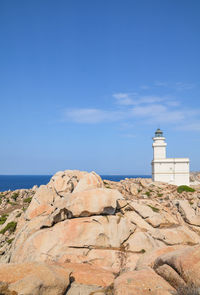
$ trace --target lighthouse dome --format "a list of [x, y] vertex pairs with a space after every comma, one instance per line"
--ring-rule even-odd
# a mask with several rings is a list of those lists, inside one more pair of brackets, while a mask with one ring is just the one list
[[158, 128], [155, 133], [155, 137], [163, 137], [163, 132]]

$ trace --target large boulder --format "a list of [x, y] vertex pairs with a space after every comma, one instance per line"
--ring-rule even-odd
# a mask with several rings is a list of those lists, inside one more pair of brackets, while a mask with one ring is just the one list
[[56, 191], [57, 194], [62, 196], [63, 193], [69, 193], [73, 192], [73, 191], [80, 180], [84, 175], [88, 174], [87, 172], [76, 170], [67, 170], [63, 171], [60, 171], [55, 174], [51, 179], [47, 186], [52, 189]]
[[185, 281], [182, 279], [176, 271], [175, 269], [174, 269], [170, 266], [166, 264], [164, 264], [156, 268], [156, 273], [162, 277], [168, 282], [176, 289], [177, 289], [182, 286], [186, 285]]
[[57, 223], [51, 228], [46, 228], [39, 230], [32, 235], [29, 236], [26, 240], [18, 238], [18, 242], [16, 241], [11, 258], [11, 262], [40, 261], [56, 261], [66, 254], [69, 249], [85, 248], [89, 249], [94, 248], [120, 248], [121, 244], [135, 231], [135, 225], [131, 223], [125, 218], [118, 216], [97, 216], [91, 217], [70, 219]]
[[193, 225], [200, 226], [200, 215], [197, 215], [195, 211], [191, 206], [188, 201], [189, 200], [179, 200], [178, 203], [178, 207], [179, 211], [183, 217], [186, 222]]
[[178, 227], [162, 229], [155, 229], [150, 232], [150, 233], [153, 238], [163, 242], [167, 245], [178, 245], [182, 244], [185, 245], [196, 245], [200, 243], [200, 237], [193, 231], [189, 229], [185, 226], [180, 226]]
[[121, 275], [115, 280], [114, 285], [114, 294], [117, 295], [171, 295], [171, 291], [174, 291], [174, 288], [170, 285], [161, 277], [155, 273], [152, 269], [148, 268], [143, 270], [137, 271], [126, 272]]
[[142, 231], [147, 231], [152, 230], [152, 226], [148, 223], [138, 214], [134, 211], [129, 211], [125, 212], [124, 216], [128, 219], [133, 223], [137, 225], [138, 228]]
[[[107, 201], [109, 208], [109, 201], [112, 207], [114, 202], [114, 198], [123, 198], [118, 191], [108, 193], [105, 189], [105, 194], [98, 192], [98, 190], [84, 195], [84, 191], [101, 188], [103, 189], [103, 183], [100, 177], [96, 173], [92, 172], [90, 173], [78, 171], [67, 170], [65, 171], [56, 173], [51, 179], [47, 186], [42, 185], [38, 188], [25, 214], [25, 219], [30, 220], [38, 216], [43, 215], [49, 216], [56, 208], [59, 204], [63, 203], [62, 207], [67, 208], [67, 206], [72, 207], [74, 210], [82, 206], [85, 212], [87, 211], [87, 207], [91, 200], [92, 207], [98, 207], [98, 205], [103, 206]], [[99, 198], [99, 202], [95, 205], [95, 198]], [[72, 196], [71, 194], [72, 192], [77, 193]], [[96, 213], [104, 213], [102, 212], [98, 212], [98, 208]], [[65, 199], [69, 200], [65, 203]], [[101, 199], [103, 203], [100, 203]], [[97, 194], [95, 197], [95, 193]]]
[[104, 187], [103, 181], [102, 181], [101, 177], [94, 172], [92, 172], [83, 176], [78, 183], [74, 190], [74, 192], [81, 192], [87, 190], [98, 188], [100, 188]]
[[117, 204], [117, 200], [124, 198], [119, 191], [112, 189], [99, 188], [97, 189], [92, 189], [84, 191], [76, 192], [68, 195], [64, 198], [60, 199], [56, 204], [55, 202], [55, 207], [62, 209], [67, 209], [69, 217], [84, 217], [88, 216], [97, 215], [114, 214], [116, 210]]
[[149, 234], [145, 232], [137, 231], [129, 237], [129, 238], [124, 244], [126, 248], [127, 249], [133, 252], [140, 252], [144, 253], [153, 249], [158, 248], [162, 245], [163, 245], [163, 243], [159, 241], [152, 238]]
[[39, 187], [34, 196], [25, 214], [25, 218], [28, 220], [30, 220], [40, 215], [48, 215], [54, 211], [54, 207], [53, 205], [54, 201], [56, 198], [56, 194], [54, 190], [44, 185], [43, 185]]
[[[161, 255], [161, 256], [157, 258], [154, 265], [154, 269], [159, 271], [158, 272], [164, 277], [168, 280], [170, 279], [170, 275], [171, 275], [172, 278], [172, 273], [176, 272], [176, 276], [179, 275], [184, 281], [188, 283], [192, 283], [200, 287], [200, 246], [195, 246], [197, 247], [187, 247], [176, 251]], [[172, 270], [169, 273], [171, 274], [167, 276], [166, 273], [160, 271], [160, 267], [164, 265], [167, 265], [171, 267]]]
[[64, 295], [69, 285], [69, 276], [70, 272], [64, 268], [54, 265], [48, 265], [41, 263], [27, 263], [23, 264], [0, 264], [0, 278], [1, 282], [5, 282], [5, 283], [9, 284], [9, 290], [17, 292], [16, 294], [21, 295], [55, 295], [55, 294], [60, 295]]
[[181, 249], [186, 246], [180, 245], [177, 245], [173, 246], [164, 246], [157, 248], [155, 248], [150, 251], [146, 252], [142, 255], [141, 255], [137, 261], [136, 268], [136, 270], [140, 270], [145, 268], [148, 267], [153, 267], [155, 262], [158, 257], [164, 254], [168, 253]]
[[63, 196], [73, 192], [80, 192], [85, 190], [99, 188], [104, 187], [101, 177], [94, 172], [89, 173], [84, 171], [74, 170], [64, 170], [66, 171], [61, 171], [56, 173], [51, 179], [47, 186], [52, 189], [55, 190], [58, 195]]

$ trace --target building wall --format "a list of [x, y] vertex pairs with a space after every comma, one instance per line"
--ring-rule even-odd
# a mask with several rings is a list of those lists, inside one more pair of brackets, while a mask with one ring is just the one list
[[158, 181], [165, 182], [176, 185], [189, 185], [189, 159], [166, 159], [168, 158], [161, 160], [153, 160], [152, 163], [152, 175], [153, 181]]
[[163, 137], [159, 137], [161, 138], [156, 138], [156, 141], [154, 137], [153, 139], [154, 141], [153, 144], [153, 148], [154, 156], [153, 154], [154, 159], [165, 159], [166, 157], [166, 148], [167, 144], [165, 142], [165, 138]]

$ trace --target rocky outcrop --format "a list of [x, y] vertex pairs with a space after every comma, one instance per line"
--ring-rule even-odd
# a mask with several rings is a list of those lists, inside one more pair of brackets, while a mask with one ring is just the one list
[[[35, 233], [24, 240], [20, 239], [15, 243], [11, 258], [11, 262], [38, 261], [59, 261], [65, 254], [69, 253], [67, 249], [71, 248], [71, 255], [77, 256], [77, 249], [100, 249], [104, 248], [109, 250], [109, 248], [119, 248], [122, 243], [128, 239], [135, 229], [135, 225], [132, 224], [127, 220], [118, 216], [98, 216], [94, 217], [89, 217], [78, 219], [72, 219], [57, 223], [56, 225], [51, 228], [47, 228], [39, 230]], [[74, 254], [72, 253], [72, 249], [74, 249]], [[24, 229], [22, 228], [22, 234]]]
[[57, 294], [64, 295], [68, 287], [70, 282], [69, 278], [70, 272], [62, 267], [54, 265], [50, 265], [39, 263], [28, 263], [24, 264], [12, 264], [0, 265], [0, 281], [9, 284], [9, 290], [14, 291], [18, 294], [29, 295], [36, 295], [40, 294], [45, 295], [53, 295]]
[[[200, 276], [198, 269], [198, 264], [200, 237], [199, 216], [200, 192], [197, 187], [194, 192], [186, 192], [178, 193], [176, 186], [160, 183], [152, 183], [151, 179], [126, 179], [118, 183], [104, 181], [95, 173], [67, 170], [55, 174], [47, 185], [34, 189], [31, 202], [28, 208], [15, 210], [6, 217], [2, 217], [2, 224], [0, 224], [0, 261], [9, 263], [0, 265], [0, 280], [7, 284], [8, 290], [22, 294], [48, 294], [68, 294], [72, 295], [113, 294], [146, 294], [158, 295], [163, 294], [174, 294], [176, 289], [191, 282], [199, 284]], [[6, 273], [15, 273], [13, 282], [3, 274], [3, 268]], [[24, 274], [19, 278], [15, 276], [20, 272]], [[55, 284], [58, 280], [57, 290]]]
[[55, 207], [62, 209], [67, 209], [69, 217], [81, 217], [97, 215], [111, 215], [115, 213], [117, 205], [117, 200], [122, 199], [122, 195], [116, 190], [111, 190], [103, 188], [95, 188], [97, 189], [92, 189], [80, 192], [74, 192], [61, 199], [55, 203]]
[[114, 294], [119, 295], [130, 295], [128, 294], [135, 295], [152, 295], [150, 294], [157, 295], [172, 295], [171, 291], [174, 291], [174, 288], [161, 277], [155, 273], [152, 269], [148, 268], [143, 270], [138, 271], [126, 272], [121, 275], [115, 280], [114, 285]]
[[192, 185], [196, 185], [200, 186], [200, 172], [191, 172], [190, 175], [190, 184]]
[[[200, 286], [200, 246], [196, 247], [189, 247], [169, 253], [162, 255], [155, 260], [154, 267], [155, 271], [157, 272], [167, 280], [171, 282], [171, 283], [175, 282], [176, 286], [180, 284], [177, 282], [183, 282], [183, 284], [190, 283]], [[164, 266], [166, 270], [167, 265], [168, 270], [164, 272]]]

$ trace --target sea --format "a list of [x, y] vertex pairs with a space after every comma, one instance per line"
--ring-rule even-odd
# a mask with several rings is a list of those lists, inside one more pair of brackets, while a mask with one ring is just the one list
[[[0, 175], [0, 192], [6, 191], [8, 190], [25, 189], [29, 189], [33, 187], [35, 185], [39, 186], [42, 185], [46, 185], [50, 180], [52, 176], [53, 175]], [[127, 178], [151, 178], [151, 176], [149, 175], [100, 175], [103, 180], [119, 181], [124, 179]]]

